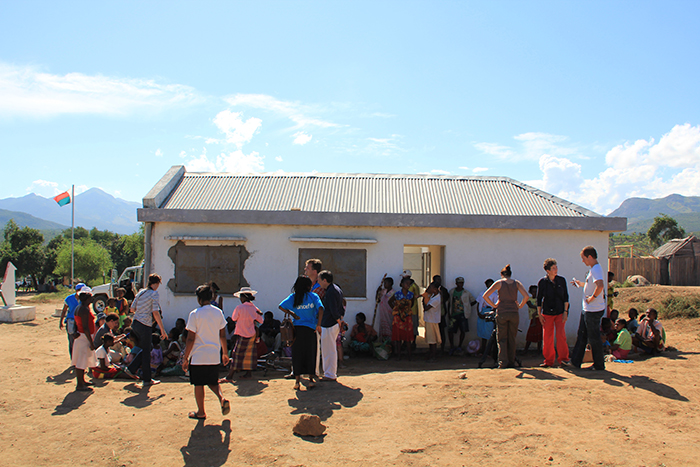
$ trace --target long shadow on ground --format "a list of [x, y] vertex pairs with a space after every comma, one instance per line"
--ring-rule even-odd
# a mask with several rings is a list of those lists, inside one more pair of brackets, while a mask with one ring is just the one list
[[185, 466], [211, 466], [218, 467], [226, 464], [229, 455], [231, 451], [229, 447], [231, 436], [231, 421], [225, 418], [220, 425], [205, 425], [205, 420], [199, 420], [192, 431], [188, 444], [180, 449], [182, 454]]
[[307, 414], [319, 416], [321, 420], [326, 420], [332, 416], [334, 411], [346, 407], [354, 407], [362, 400], [363, 396], [361, 389], [348, 387], [338, 382], [320, 382], [313, 390], [296, 391], [296, 399], [289, 399], [288, 402], [293, 409], [291, 414]]

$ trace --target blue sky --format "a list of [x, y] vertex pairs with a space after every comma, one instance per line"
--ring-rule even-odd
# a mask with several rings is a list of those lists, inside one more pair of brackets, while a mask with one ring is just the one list
[[77, 185], [78, 191], [96, 186], [120, 198], [138, 202], [171, 165], [185, 164], [191, 171], [402, 173], [509, 176], [605, 214], [630, 196], [700, 195], [700, 35], [698, 2], [389, 2], [7, 2], [0, 3], [0, 156], [4, 166], [0, 198], [36, 193], [48, 197]]

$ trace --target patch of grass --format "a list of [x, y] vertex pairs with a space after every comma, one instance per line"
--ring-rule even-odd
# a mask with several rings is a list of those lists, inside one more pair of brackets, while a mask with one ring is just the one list
[[677, 318], [696, 318], [700, 317], [700, 298], [694, 297], [671, 296], [664, 299], [658, 311], [660, 319]]
[[58, 292], [45, 293], [41, 293], [29, 298], [22, 299], [22, 296], [17, 298], [24, 301], [29, 301], [35, 303], [48, 303], [54, 301], [59, 300], [63, 301], [67, 296], [73, 293], [73, 290], [65, 288], [61, 288]]

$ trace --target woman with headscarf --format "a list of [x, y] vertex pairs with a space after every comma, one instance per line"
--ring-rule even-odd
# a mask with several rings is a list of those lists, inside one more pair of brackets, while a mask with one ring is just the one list
[[263, 323], [262, 312], [252, 303], [257, 292], [249, 287], [244, 287], [240, 290], [232, 295], [239, 298], [241, 302], [234, 310], [231, 319], [236, 323], [234, 334], [236, 336], [234, 347], [232, 352], [231, 365], [227, 377], [221, 380], [221, 382], [232, 382], [233, 375], [237, 371], [245, 371], [241, 378], [251, 378], [251, 371], [257, 367], [257, 350], [256, 339], [257, 335], [255, 323]]
[[320, 297], [311, 291], [312, 284], [311, 279], [305, 276], [299, 276], [295, 282], [292, 293], [280, 303], [279, 309], [292, 316], [294, 327], [294, 341], [292, 347], [292, 366], [296, 381], [294, 389], [299, 391], [300, 387], [301, 374], [309, 374], [309, 389], [315, 387], [316, 369], [317, 335], [321, 334], [321, 323], [323, 312], [323, 306]]
[[95, 317], [90, 310], [90, 304], [92, 300], [92, 292], [91, 288], [87, 286], [83, 286], [78, 293], [79, 304], [76, 308], [74, 314], [76, 332], [75, 333], [75, 339], [73, 344], [72, 363], [76, 370], [76, 391], [91, 391], [90, 386], [93, 384], [85, 382], [85, 371], [90, 368], [97, 366], [93, 341], [96, 330], [95, 325]]
[[[496, 310], [496, 324], [498, 347], [498, 360], [499, 368], [511, 368], [515, 366], [516, 354], [516, 339], [519, 321], [519, 309], [524, 307], [529, 297], [527, 290], [520, 282], [511, 278], [512, 272], [509, 263], [501, 271], [501, 279], [493, 283], [483, 294], [484, 301]], [[490, 296], [494, 291], [498, 291], [498, 301], [494, 304]], [[519, 291], [523, 299], [518, 303], [517, 297]]]

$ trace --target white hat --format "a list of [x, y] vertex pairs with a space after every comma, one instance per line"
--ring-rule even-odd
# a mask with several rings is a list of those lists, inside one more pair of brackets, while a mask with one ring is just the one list
[[93, 295], [92, 290], [89, 286], [84, 286], [77, 292], [79, 295], [86, 294]]
[[402, 272], [400, 276], [403, 277], [410, 277], [412, 276], [412, 272], [411, 271], [407, 269]]
[[240, 294], [245, 294], [256, 295], [258, 292], [254, 290], [249, 287], [242, 287], [239, 291], [233, 294], [233, 296], [240, 298]]

